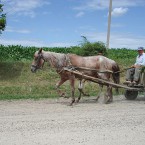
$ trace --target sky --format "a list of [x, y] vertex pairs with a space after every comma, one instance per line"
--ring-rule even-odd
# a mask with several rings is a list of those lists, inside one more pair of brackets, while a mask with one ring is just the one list
[[[7, 45], [20, 45], [25, 46], [48, 47], [62, 47], [79, 46], [83, 41], [81, 36], [85, 36], [90, 42], [96, 42], [100, 41], [106, 44], [107, 38], [108, 17], [109, 5], [109, 0], [0, 0], [4, 5], [3, 9], [6, 14], [7, 12], [7, 25], [5, 30], [0, 36], [0, 44]], [[110, 48], [123, 48], [136, 49], [140, 46], [145, 47], [145, 0], [112, 0], [112, 15], [111, 19], [110, 42]]]

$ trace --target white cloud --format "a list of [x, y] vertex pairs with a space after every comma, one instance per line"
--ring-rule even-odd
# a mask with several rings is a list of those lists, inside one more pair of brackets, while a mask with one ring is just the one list
[[20, 33], [27, 34], [31, 33], [31, 31], [24, 29], [15, 29], [9, 26], [7, 26], [5, 30], [7, 32], [11, 32]]
[[46, 46], [49, 47], [65, 47], [76, 46], [78, 44], [72, 43], [67, 43], [63, 42], [65, 43], [61, 42], [54, 42], [56, 43], [51, 43]]
[[111, 37], [110, 42], [110, 46], [113, 48], [127, 48], [136, 49], [140, 46], [141, 46], [145, 47], [145, 43], [144, 41], [145, 37], [143, 36], [135, 36], [130, 34], [126, 35], [128, 34], [113, 34]]
[[[109, 5], [109, 0], [99, 0], [101, 1], [95, 0], [86, 0], [84, 3], [84, 0], [80, 6], [77, 6], [73, 8], [76, 10], [82, 11], [91, 10], [97, 10], [104, 9], [108, 9]], [[127, 7], [140, 6], [145, 5], [145, 1], [143, 0], [113, 0], [112, 3], [113, 8], [118, 7]]]
[[128, 8], [124, 8], [120, 7], [118, 8], [114, 8], [112, 12], [112, 16], [115, 16], [116, 17], [124, 15], [126, 12], [127, 14]]
[[42, 42], [40, 41], [31, 40], [33, 41], [29, 40], [20, 40], [6, 39], [1, 39], [0, 42], [2, 45], [17, 45], [28, 46], [32, 46], [41, 47], [46, 45]]
[[145, 5], [145, 1], [143, 0], [123, 0], [119, 1], [117, 0], [113, 0], [113, 4], [112, 2], [114, 8], [115, 7], [129, 7], [140, 6]]
[[[140, 46], [141, 46], [145, 47], [145, 37], [143, 36], [135, 36], [131, 34], [125, 34], [127, 33], [121, 34], [112, 33], [110, 37], [110, 48], [128, 48], [135, 49], [139, 47]], [[87, 37], [87, 39], [91, 42], [101, 41], [105, 43], [106, 43], [107, 36], [106, 33], [83, 33], [82, 35]]]
[[17, 45], [28, 46], [43, 47], [64, 47], [75, 46], [78, 44], [72, 43], [59, 42], [51, 43], [46, 43], [42, 41], [38, 40], [22, 40], [8, 39], [0, 39], [0, 44], [5, 45]]
[[103, 9], [108, 6], [108, 2], [106, 0], [105, 4], [103, 1], [98, 2], [98, 0], [91, 0], [89, 1], [84, 2], [83, 0], [83, 4], [79, 6], [74, 7], [75, 10], [80, 10], [78, 11], [86, 10], [90, 10]]
[[6, 5], [4, 5], [7, 13], [8, 11], [8, 14], [15, 14], [28, 16], [33, 17], [35, 17], [35, 9], [36, 9], [45, 5], [49, 5], [51, 3], [46, 0], [24, 0], [26, 1], [22, 0], [2, 0], [2, 2]]
[[[125, 34], [127, 33], [121, 34], [112, 33], [110, 39], [110, 48], [125, 48], [136, 49], [140, 46], [141, 46], [145, 47], [145, 37], [143, 36], [135, 36], [131, 34]], [[56, 42], [50, 43], [38, 40], [22, 40], [4, 39], [0, 39], [0, 44], [7, 45], [17, 45], [28, 46], [45, 47], [63, 47], [76, 46], [80, 44], [80, 42], [72, 42], [68, 43], [62, 42]], [[83, 33], [82, 36], [86, 36], [89, 41], [92, 42], [101, 41], [105, 43], [106, 43], [106, 33]]]
[[[113, 10], [112, 15], [117, 17], [122, 15], [126, 13], [127, 13], [129, 7], [144, 6], [145, 4], [145, 0], [132, 0], [134, 1], [130, 0], [113, 0], [112, 3], [112, 8]], [[101, 10], [109, 9], [109, 0], [84, 0], [81, 4], [73, 8], [74, 10], [79, 11], [80, 11], [80, 15], [82, 11], [84, 12], [88, 11], [92, 11]], [[79, 17], [79, 14], [78, 15]]]
[[77, 13], [76, 17], [82, 17], [85, 13], [81, 11], [82, 12]]

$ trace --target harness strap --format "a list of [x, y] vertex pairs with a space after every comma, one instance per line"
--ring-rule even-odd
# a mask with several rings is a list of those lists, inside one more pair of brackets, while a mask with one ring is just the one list
[[[69, 57], [67, 53], [65, 56], [66, 67], [71, 67], [72, 65]], [[58, 73], [60, 74], [64, 69], [64, 67], [62, 67], [62, 68]]]
[[70, 58], [68, 54], [65, 55], [66, 57], [67, 66], [72, 66], [72, 64], [70, 60]]
[[39, 67], [39, 63], [42, 58], [44, 61], [43, 65], [42, 66], [43, 68], [45, 61], [45, 60], [42, 54], [40, 54], [38, 55], [37, 64], [35, 65], [30, 65], [33, 67], [37, 69], [41, 69]]

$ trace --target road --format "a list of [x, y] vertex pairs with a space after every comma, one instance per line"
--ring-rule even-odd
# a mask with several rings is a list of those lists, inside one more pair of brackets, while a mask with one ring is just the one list
[[126, 100], [123, 96], [114, 96], [114, 102], [110, 104], [103, 104], [103, 100], [101, 99], [96, 103], [93, 97], [87, 98], [83, 98], [79, 104], [76, 104], [72, 107], [68, 106], [69, 99], [55, 99], [29, 100], [7, 101], [0, 101], [0, 145], [145, 145], [145, 98], [142, 96], [138, 97], [137, 100], [131, 101]]

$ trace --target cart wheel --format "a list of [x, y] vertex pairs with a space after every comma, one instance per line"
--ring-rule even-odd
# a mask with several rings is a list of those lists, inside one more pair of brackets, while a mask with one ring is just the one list
[[139, 91], [136, 91], [126, 90], [124, 96], [125, 94], [125, 98], [129, 100], [135, 100], [137, 98], [138, 92]]

